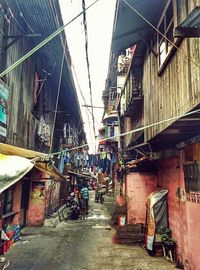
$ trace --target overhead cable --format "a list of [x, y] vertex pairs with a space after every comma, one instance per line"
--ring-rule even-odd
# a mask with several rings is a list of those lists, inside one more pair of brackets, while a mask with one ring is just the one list
[[[74, 73], [78, 88], [80, 92], [81, 96], [83, 99], [86, 105], [86, 101], [80, 86], [77, 75], [75, 69], [72, 59], [71, 60], [71, 65]], [[50, 3], [53, 15], [56, 25], [56, 27], [60, 27], [59, 21], [55, 11], [55, 7], [54, 5], [50, 0]], [[91, 111], [88, 109], [87, 108], [86, 113], [88, 121], [89, 128], [91, 140], [92, 138], [92, 137], [90, 125], [90, 121], [88, 113], [88, 111], [91, 115]], [[60, 39], [62, 44], [63, 49], [65, 47], [65, 43], [63, 39], [63, 37], [64, 36], [60, 35]], [[66, 54], [66, 50], [64, 50], [65, 54], [66, 61], [68, 61], [68, 58]], [[79, 124], [81, 121], [81, 119], [79, 119]], [[83, 126], [83, 123], [82, 124]]]
[[16, 0], [15, 0], [17, 7], [19, 11], [21, 17], [24, 21], [27, 26], [31, 31], [31, 32], [35, 34], [34, 30], [32, 28], [28, 23], [26, 19], [21, 11], [19, 7], [18, 1]]
[[11, 21], [7, 15], [5, 10], [4, 9], [0, 3], [0, 8], [4, 16], [6, 22], [10, 25], [12, 25], [13, 29], [14, 28], [17, 32], [18, 30], [16, 27]]
[[195, 60], [190, 57], [186, 51], [182, 48], [180, 48], [166, 36], [157, 28], [148, 20], [138, 11], [131, 5], [125, 0], [120, 0], [122, 1], [133, 11], [140, 17], [148, 24], [158, 33], [163, 37], [174, 47], [178, 50], [181, 51], [181, 49], [184, 53], [185, 57], [189, 60], [195, 65], [200, 68], [200, 65], [199, 64], [195, 62]]
[[24, 33], [25, 33], [25, 30], [24, 29], [18, 21], [14, 15], [14, 13], [12, 11], [10, 7], [8, 7], [9, 12], [11, 16], [12, 19], [13, 17], [13, 19]]
[[[200, 113], [200, 109], [196, 109], [198, 110], [191, 111], [187, 113], [162, 120], [155, 123], [150, 124], [136, 129], [131, 130], [127, 132], [122, 133], [118, 135], [105, 138], [106, 139], [99, 140], [99, 143], [104, 142], [108, 140], [110, 140], [122, 137], [126, 135], [132, 134], [137, 132], [142, 131], [149, 128], [162, 124], [166, 122], [168, 122], [179, 119], [180, 118], [188, 116], [196, 113]], [[83, 144], [85, 145], [81, 145], [70, 149], [68, 150], [71, 151], [83, 148], [89, 145], [87, 144]], [[53, 153], [50, 155], [57, 155], [61, 152], [56, 152], [58, 153]]]
[[63, 52], [61, 64], [60, 71], [58, 86], [57, 91], [57, 95], [55, 108], [55, 112], [54, 116], [53, 125], [51, 137], [51, 139], [49, 153], [51, 153], [53, 144], [53, 140], [55, 128], [57, 113], [58, 105], [60, 94], [61, 84], [62, 80], [63, 70], [65, 54], [65, 49], [67, 44], [67, 40], [65, 43], [65, 46], [63, 48]]
[[93, 106], [92, 89], [91, 83], [90, 66], [89, 62], [88, 47], [88, 37], [87, 24], [86, 13], [85, 0], [82, 0], [83, 16], [83, 21], [85, 36], [85, 45], [86, 59], [88, 75], [89, 88], [90, 92], [90, 100], [91, 106], [92, 118], [93, 126], [94, 138], [96, 133], [95, 131], [94, 114]]
[[82, 11], [73, 18], [67, 23], [65, 24], [55, 31], [45, 39], [37, 45], [27, 53], [19, 59], [16, 62], [6, 69], [1, 73], [0, 72], [0, 77], [2, 77], [6, 75], [8, 73], [14, 69], [28, 58], [45, 45], [53, 39], [62, 32], [65, 28], [79, 17], [87, 10], [99, 1], [101, 0], [95, 0], [93, 3], [86, 8], [85, 7], [85, 11]]

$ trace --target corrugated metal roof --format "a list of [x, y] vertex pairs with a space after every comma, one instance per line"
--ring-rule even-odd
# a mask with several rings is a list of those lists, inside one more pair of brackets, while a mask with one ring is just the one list
[[[55, 31], [58, 27], [55, 15], [57, 16], [60, 26], [63, 25], [59, 4], [58, 0], [3, 0], [5, 4], [11, 6], [16, 5], [18, 10], [19, 10], [25, 19], [27, 26], [28, 32], [31, 33], [41, 34], [42, 35], [31, 39], [30, 42], [32, 42], [33, 47], [40, 43], [43, 40]], [[81, 118], [82, 119], [80, 109], [71, 70], [70, 63], [70, 56], [68, 50], [68, 46], [66, 46], [66, 51], [67, 57], [63, 67], [63, 72], [64, 76], [62, 77], [61, 92], [60, 94], [62, 97], [61, 101], [63, 106], [67, 107], [68, 111], [72, 113], [76, 118], [78, 124]], [[58, 36], [51, 41], [38, 51], [39, 56], [48, 72], [50, 72], [55, 64], [56, 62], [56, 67], [54, 72], [55, 84], [55, 89], [57, 88], [60, 74], [61, 65], [63, 54], [63, 48], [61, 40], [61, 36]], [[66, 40], [64, 32], [61, 35], [64, 40]]]
[[198, 27], [199, 29], [200, 25], [200, 8], [199, 6], [195, 8], [194, 8], [190, 14], [188, 16], [180, 25], [182, 27]]
[[[141, 41], [141, 37], [138, 32], [147, 40], [152, 36], [153, 30], [145, 21], [124, 2], [118, 0], [117, 4], [116, 9], [114, 24], [112, 44], [112, 52], [119, 52], [135, 44], [141, 43], [139, 45], [145, 47]], [[150, 22], [155, 25], [156, 24], [163, 5], [166, 2], [162, 0], [126, 0], [128, 4], [135, 8], [136, 10]]]

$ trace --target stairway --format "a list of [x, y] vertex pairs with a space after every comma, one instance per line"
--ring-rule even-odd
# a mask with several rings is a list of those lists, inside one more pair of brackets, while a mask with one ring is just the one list
[[114, 236], [115, 242], [121, 244], [143, 244], [144, 240], [143, 225], [141, 224], [128, 224], [124, 226], [119, 226], [116, 228], [116, 232]]

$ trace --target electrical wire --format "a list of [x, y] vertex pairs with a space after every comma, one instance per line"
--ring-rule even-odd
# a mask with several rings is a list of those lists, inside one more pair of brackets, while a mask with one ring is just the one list
[[86, 15], [85, 0], [82, 0], [83, 16], [83, 21], [85, 37], [85, 45], [86, 59], [88, 75], [88, 79], [90, 94], [90, 100], [91, 106], [92, 118], [93, 126], [94, 138], [96, 133], [95, 131], [94, 114], [93, 104], [92, 91], [91, 81], [90, 68], [89, 60], [88, 49], [88, 39], [87, 22]]
[[[93, 135], [92, 137], [91, 129], [90, 116], [89, 118], [88, 111], [91, 115], [94, 122], [95, 121], [98, 126], [100, 125], [100, 124], [89, 109], [90, 108], [86, 108], [85, 112], [86, 112], [87, 119], [89, 128], [89, 134], [92, 142]], [[71, 64], [74, 74], [77, 84], [79, 91], [84, 102], [86, 105], [86, 101], [80, 86], [78, 79], [73, 62], [71, 59]], [[52, 2], [50, 0], [50, 3], [53, 14], [56, 24], [56, 27], [60, 27], [58, 17], [56, 16], [55, 7], [54, 7]], [[63, 37], [61, 34], [60, 37], [62, 44], [63, 46]], [[67, 55], [66, 58], [68, 61]]]
[[56, 102], [55, 111], [53, 123], [51, 138], [50, 143], [49, 153], [53, 152], [52, 151], [53, 141], [55, 128], [57, 113], [58, 105], [60, 94], [61, 84], [63, 72], [64, 61], [65, 57], [65, 49], [67, 44], [67, 40], [63, 49], [63, 54], [61, 63], [60, 72], [59, 80], [58, 84], [57, 95]]
[[50, 77], [54, 72], [56, 66], [56, 62], [55, 62], [52, 69], [51, 73], [45, 72], [45, 75], [43, 79], [42, 78], [42, 82], [35, 98], [33, 106], [37, 103], [37, 100], [42, 90], [45, 83], [45, 81], [46, 83], [48, 79], [48, 75]]
[[[126, 135], [136, 133], [136, 132], [144, 130], [161, 124], [167, 122], [174, 120], [176, 120], [180, 118], [188, 116], [196, 113], [200, 113], [200, 109], [198, 109], [184, 114], [173, 117], [157, 122], [151, 124], [135, 129], [132, 130], [127, 132], [122, 133], [118, 135], [105, 138], [106, 139], [99, 140], [99, 144], [101, 142], [105, 142], [105, 141], [114, 139], [118, 138], [123, 137]], [[68, 151], [70, 151], [86, 147], [89, 144], [85, 144], [74, 148], [72, 148]], [[57, 155], [61, 152], [55, 152], [57, 153], [53, 153], [50, 155]]]
[[[0, 77], [2, 77], [6, 75], [6, 74], [14, 69], [28, 58], [45, 45], [57, 36], [70, 24], [83, 14], [84, 11], [82, 11], [74, 17], [67, 23], [62, 26], [51, 34], [45, 39], [37, 45], [27, 53], [19, 59], [9, 67], [6, 69], [1, 73], [0, 72]], [[101, 0], [96, 0], [86, 8], [85, 7], [85, 11], [87, 10]]]
[[31, 32], [35, 34], [34, 30], [32, 28], [28, 23], [26, 19], [21, 11], [19, 7], [18, 1], [16, 0], [15, 1], [16, 5], [19, 11], [21, 17], [24, 21], [27, 26], [30, 30]]
[[[74, 72], [75, 77], [78, 87], [78, 88], [85, 103], [86, 103], [86, 101], [82, 92], [78, 79], [72, 60], [71, 61], [71, 65]], [[54, 9], [56, 7], [54, 7], [52, 2], [50, 0], [50, 3], [53, 15], [56, 25], [56, 27], [60, 27], [58, 17], [57, 18], [56, 13]], [[86, 113], [88, 121], [89, 128], [91, 140], [92, 138], [92, 137], [90, 125], [90, 121], [88, 113], [89, 111], [91, 114], [90, 110], [86, 110]], [[64, 47], [64, 42], [63, 37], [64, 36], [60, 35], [61, 42], [63, 47]], [[66, 54], [66, 50], [64, 50], [65, 54], [66, 61], [68, 61], [68, 58]], [[81, 119], [80, 118], [79, 123], [78, 127], [80, 125]]]
[[13, 28], [17, 31], [18, 31], [18, 30], [15, 25], [11, 22], [4, 9], [2, 6], [2, 4], [0, 7], [3, 14], [6, 22], [11, 26], [11, 24]]
[[120, 0], [122, 1], [133, 11], [140, 17], [148, 24], [158, 33], [163, 37], [174, 47], [178, 50], [180, 51], [182, 50], [186, 58], [189, 60], [195, 65], [200, 68], [200, 65], [197, 63], [196, 63], [194, 59], [192, 59], [184, 49], [179, 47], [173, 42], [168, 38], [158, 29], [150, 22], [138, 11], [131, 5], [125, 0]]
[[26, 32], [19, 22], [14, 15], [14, 14], [11, 9], [9, 5], [8, 4], [8, 0], [7, 1], [8, 9], [11, 16], [11, 18], [15, 19], [14, 20], [20, 28], [24, 33]]
[[[78, 89], [83, 100], [85, 105], [86, 105], [86, 100], [81, 89], [80, 82], [79, 84], [78, 78], [76, 73], [75, 68], [72, 62], [72, 66], [75, 77], [77, 83]], [[86, 112], [91, 114], [92, 116], [92, 113], [88, 107], [85, 107], [85, 110]], [[94, 118], [95, 122], [99, 125], [101, 123], [98, 123], [97, 119]], [[88, 117], [88, 121], [89, 123], [89, 119]]]
[[[86, 105], [86, 101], [80, 86], [76, 72], [74, 66], [72, 62], [72, 66], [74, 73], [75, 77], [79, 91], [84, 102]], [[90, 136], [92, 140], [92, 137], [90, 125], [90, 121], [88, 113], [88, 112], [92, 113], [91, 112], [88, 108], [85, 108], [86, 113], [88, 122], [90, 135]]]

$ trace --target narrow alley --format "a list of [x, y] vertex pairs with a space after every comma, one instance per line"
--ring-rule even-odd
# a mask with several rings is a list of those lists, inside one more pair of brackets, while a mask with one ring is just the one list
[[115, 244], [113, 240], [114, 229], [110, 227], [110, 215], [108, 210], [112, 204], [112, 198], [107, 196], [105, 204], [99, 204], [95, 203], [92, 195], [90, 201], [90, 213], [87, 220], [81, 220], [61, 222], [56, 228], [38, 227], [26, 227], [22, 233], [21, 240], [14, 245], [7, 254], [6, 258], [10, 261], [9, 270], [19, 269], [22, 270], [55, 270], [98, 270], [96, 269], [109, 270], [169, 270], [175, 268], [174, 264], [167, 261], [162, 257], [151, 257], [147, 254], [146, 250], [139, 246], [123, 245]]
[[174, 269], [199, 270], [200, 224], [200, 49], [200, 0], [28, 0], [0, 0], [0, 270], [169, 270]]

